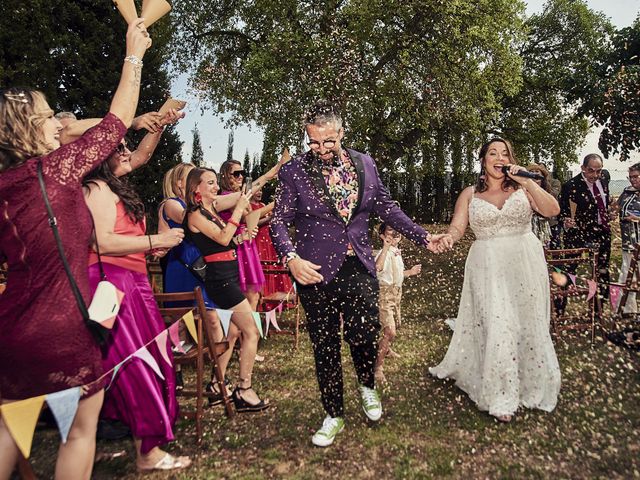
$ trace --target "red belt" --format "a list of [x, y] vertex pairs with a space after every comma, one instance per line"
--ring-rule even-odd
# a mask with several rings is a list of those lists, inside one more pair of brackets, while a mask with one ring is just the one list
[[232, 261], [238, 258], [235, 250], [229, 250], [222, 252], [213, 254], [205, 256], [204, 257], [205, 262], [209, 263], [213, 262]]

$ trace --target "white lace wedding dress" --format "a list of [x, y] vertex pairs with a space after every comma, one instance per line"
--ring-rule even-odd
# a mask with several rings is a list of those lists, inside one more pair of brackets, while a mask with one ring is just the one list
[[550, 308], [548, 274], [542, 246], [531, 230], [532, 209], [523, 190], [519, 189], [510, 196], [501, 209], [488, 202], [474, 196], [469, 205], [469, 222], [477, 239], [470, 248], [466, 262], [462, 294], [452, 339], [443, 361], [436, 367], [428, 369], [436, 377], [455, 379], [456, 385], [467, 393], [480, 409], [496, 416], [511, 415], [521, 406], [551, 411], [555, 408], [560, 387], [560, 370], [549, 330]]

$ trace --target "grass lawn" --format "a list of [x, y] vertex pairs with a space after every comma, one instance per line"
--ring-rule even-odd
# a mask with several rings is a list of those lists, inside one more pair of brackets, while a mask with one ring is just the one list
[[[195, 465], [181, 474], [145, 474], [144, 478], [212, 479], [217, 478], [457, 478], [628, 478], [640, 476], [640, 355], [598, 340], [591, 346], [588, 334], [568, 333], [553, 337], [562, 371], [562, 387], [558, 406], [553, 413], [520, 410], [510, 424], [500, 424], [487, 414], [478, 411], [464, 394], [449, 381], [438, 380], [427, 374], [427, 367], [438, 364], [445, 352], [452, 333], [442, 320], [456, 315], [468, 241], [453, 252], [437, 257], [404, 243], [405, 262], [408, 267], [419, 261], [423, 266], [422, 276], [409, 279], [405, 284], [404, 320], [394, 348], [403, 357], [386, 361], [385, 370], [388, 382], [382, 393], [384, 416], [377, 425], [368, 424], [359, 404], [354, 372], [346, 343], [344, 347], [346, 428], [331, 447], [322, 449], [311, 446], [310, 438], [324, 418], [316, 383], [310, 343], [304, 331], [299, 350], [293, 351], [291, 338], [277, 335], [264, 341], [261, 350], [267, 360], [255, 367], [254, 382], [259, 394], [270, 397], [273, 407], [260, 414], [244, 414], [227, 421], [220, 406], [206, 411], [206, 435], [201, 449], [195, 447], [195, 426], [189, 421], [180, 421], [177, 427], [178, 441], [168, 446], [170, 452], [193, 456]], [[94, 478], [143, 478], [135, 472], [133, 446], [130, 440], [98, 443], [98, 452], [108, 457], [95, 464]], [[36, 431], [31, 461], [42, 478], [51, 477], [57, 439], [55, 430]], [[108, 454], [124, 450], [126, 455], [109, 459]], [[237, 362], [233, 362], [230, 376], [237, 379]]]

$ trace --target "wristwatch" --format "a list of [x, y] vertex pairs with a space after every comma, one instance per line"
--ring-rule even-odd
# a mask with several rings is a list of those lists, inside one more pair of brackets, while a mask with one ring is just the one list
[[287, 253], [284, 260], [284, 264], [287, 265], [292, 260], [301, 257], [294, 251]]

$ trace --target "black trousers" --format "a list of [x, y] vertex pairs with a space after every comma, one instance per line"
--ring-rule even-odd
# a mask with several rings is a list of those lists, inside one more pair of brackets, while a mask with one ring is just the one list
[[340, 417], [344, 416], [343, 397], [343, 379], [341, 357], [341, 315], [345, 340], [349, 345], [359, 383], [374, 389], [374, 371], [377, 354], [377, 341], [380, 328], [378, 304], [379, 290], [377, 279], [371, 276], [357, 257], [348, 256], [334, 279], [325, 285], [319, 284], [299, 287], [300, 300], [306, 312], [307, 326], [313, 348], [317, 377], [324, 409], [331, 417]]

